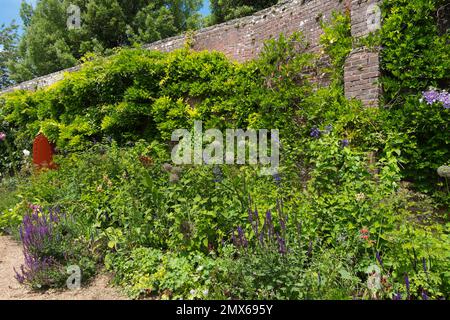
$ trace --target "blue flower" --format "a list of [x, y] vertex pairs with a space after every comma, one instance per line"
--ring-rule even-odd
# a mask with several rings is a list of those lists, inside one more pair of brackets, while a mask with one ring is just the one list
[[426, 103], [430, 105], [438, 101], [438, 100], [440, 96], [439, 92], [438, 92], [435, 90], [428, 90], [430, 91], [422, 92], [424, 100], [425, 98]]
[[274, 179], [276, 184], [279, 185], [280, 185], [281, 181], [281, 176], [277, 173], [276, 172], [273, 176]]
[[431, 105], [434, 103], [439, 102], [443, 103], [445, 109], [449, 109], [450, 107], [450, 93], [449, 93], [445, 91], [439, 92], [433, 89], [422, 93], [423, 97], [425, 100], [427, 104]]
[[441, 92], [439, 96], [438, 100], [443, 103], [444, 107], [444, 108], [449, 109], [450, 107], [450, 93], [445, 92]]
[[424, 272], [427, 273], [427, 266], [426, 259], [424, 258], [422, 258], [422, 263]]
[[404, 277], [406, 288], [408, 299], [409, 301], [410, 297], [410, 283], [409, 278], [407, 273], [405, 273], [405, 277]]
[[321, 132], [315, 125], [311, 130], [310, 136], [317, 139], [320, 138], [321, 134]]
[[393, 297], [393, 300], [402, 300], [402, 297], [400, 293], [396, 293]]
[[287, 250], [284, 238], [282, 238], [277, 232], [277, 237], [279, 248], [279, 253], [283, 254], [283, 255], [287, 253]]
[[344, 147], [348, 147], [349, 145], [350, 144], [348, 139], [343, 139], [341, 142], [341, 146]]

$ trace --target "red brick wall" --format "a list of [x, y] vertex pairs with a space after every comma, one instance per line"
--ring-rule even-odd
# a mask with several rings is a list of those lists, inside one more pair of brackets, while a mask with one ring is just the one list
[[[246, 61], [254, 58], [258, 55], [267, 39], [277, 37], [280, 33], [291, 34], [296, 31], [302, 31], [310, 46], [312, 51], [318, 51], [319, 36], [322, 32], [319, 24], [320, 19], [328, 19], [333, 11], [342, 11], [346, 5], [343, 1], [335, 0], [328, 1], [324, 0], [296, 0], [292, 1], [285, 1], [273, 7], [266, 9], [248, 17], [234, 20], [195, 32], [193, 40], [193, 50], [216, 50], [225, 53], [228, 57], [240, 62]], [[149, 49], [168, 51], [183, 47], [185, 41], [184, 37], [175, 37], [145, 46]]]

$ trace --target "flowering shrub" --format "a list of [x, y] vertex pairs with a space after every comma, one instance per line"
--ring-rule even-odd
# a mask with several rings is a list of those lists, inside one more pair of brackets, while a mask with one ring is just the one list
[[16, 271], [16, 277], [19, 282], [29, 284], [33, 287], [37, 288], [54, 286], [53, 277], [55, 273], [63, 273], [62, 267], [55, 258], [46, 254], [47, 248], [52, 242], [57, 241], [54, 229], [60, 218], [57, 213], [50, 211], [48, 216], [44, 214], [42, 208], [36, 205], [30, 205], [31, 213], [24, 216], [22, 225], [20, 228], [20, 237], [22, 241], [25, 263], [20, 268], [20, 272]]
[[16, 273], [16, 278], [20, 283], [28, 285], [35, 289], [44, 289], [52, 287], [61, 287], [65, 285], [68, 275], [66, 271], [66, 267], [72, 264], [76, 264], [83, 268], [83, 276], [88, 277], [92, 274], [94, 266], [92, 262], [83, 257], [83, 249], [79, 245], [75, 245], [67, 228], [67, 217], [61, 215], [58, 208], [45, 211], [41, 206], [35, 205], [30, 205], [30, 212], [25, 215], [20, 230], [20, 238], [23, 245], [24, 263]]

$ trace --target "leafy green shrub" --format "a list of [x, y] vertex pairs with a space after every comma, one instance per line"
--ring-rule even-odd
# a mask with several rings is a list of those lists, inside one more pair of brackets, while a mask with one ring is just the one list
[[165, 253], [157, 249], [147, 248], [137, 248], [129, 254], [121, 253], [108, 256], [106, 262], [107, 267], [115, 272], [115, 276], [116, 282], [124, 286], [130, 296], [136, 298], [149, 296], [164, 299], [190, 299], [209, 298], [209, 274], [214, 267], [214, 263], [212, 259], [197, 253], [193, 253], [188, 255], [180, 255], [173, 253]]
[[448, 163], [448, 121], [449, 111], [437, 105], [428, 105], [419, 102], [419, 94], [431, 87], [448, 88], [449, 84], [450, 65], [449, 52], [449, 30], [439, 30], [439, 13], [445, 7], [446, 1], [437, 0], [429, 1], [414, 1], [396, 0], [383, 2], [383, 24], [380, 35], [379, 42], [383, 47], [382, 54], [383, 83], [385, 103], [388, 107], [385, 121], [386, 131], [394, 132], [398, 145], [401, 146], [405, 178], [415, 182], [414, 188], [428, 194], [433, 194], [444, 206], [448, 206], [448, 192], [443, 192], [442, 183], [436, 175], [436, 170], [439, 166]]
[[82, 280], [87, 281], [95, 272], [95, 261], [89, 255], [89, 246], [82, 242], [80, 238], [76, 238], [77, 234], [74, 231], [72, 221], [68, 218], [60, 214], [59, 209], [50, 209], [48, 213], [38, 206], [32, 205], [32, 211], [25, 214], [20, 230], [20, 235], [23, 245], [23, 251], [25, 260], [19, 271], [16, 271], [16, 278], [21, 283], [29, 285], [35, 289], [59, 288], [66, 285], [67, 275], [66, 267], [73, 265], [77, 265], [82, 271]]

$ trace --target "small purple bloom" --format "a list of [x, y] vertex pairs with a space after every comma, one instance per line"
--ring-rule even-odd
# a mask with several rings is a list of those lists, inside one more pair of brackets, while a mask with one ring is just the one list
[[0, 132], [0, 141], [4, 141], [6, 138], [6, 134], [4, 132]]
[[268, 210], [266, 214], [265, 225], [267, 229], [269, 238], [272, 238], [274, 234], [274, 228], [272, 220], [272, 214], [270, 210]]
[[405, 277], [404, 277], [406, 288], [408, 300], [410, 300], [410, 283], [409, 278], [407, 273], [405, 273]]
[[283, 254], [283, 255], [287, 253], [287, 249], [286, 246], [285, 241], [277, 232], [277, 239], [279, 247], [279, 253]]
[[236, 236], [235, 238], [234, 230], [232, 233], [231, 239], [233, 244], [236, 245], [237, 245]]
[[402, 297], [400, 293], [396, 293], [393, 297], [393, 300], [402, 300]]
[[314, 138], [319, 139], [321, 135], [321, 132], [315, 125], [311, 130], [310, 136]]
[[259, 228], [259, 215], [257, 207], [255, 207], [254, 216], [254, 222], [255, 220], [254, 227], [255, 235], [258, 236]]
[[341, 142], [341, 146], [344, 147], [348, 147], [349, 145], [350, 144], [348, 139], [343, 139]]
[[425, 100], [427, 104], [431, 105], [434, 103], [439, 102], [443, 103], [443, 105], [445, 109], [449, 109], [450, 107], [450, 93], [449, 93], [445, 91], [439, 92], [433, 89], [422, 93], [423, 97]]
[[425, 290], [422, 289], [421, 293], [423, 301], [424, 300], [429, 300], [429, 299], [428, 295], [427, 295]]
[[379, 252], [376, 253], [376, 258], [380, 265], [383, 266], [383, 263]]
[[281, 230], [284, 232], [286, 231], [286, 224], [284, 220], [284, 219], [281, 218], [280, 221]]
[[244, 247], [247, 247], [248, 243], [247, 239], [246, 238], [242, 228], [239, 225], [238, 229], [239, 243], [239, 244]]
[[441, 92], [439, 96], [438, 100], [443, 103], [444, 107], [444, 108], [449, 109], [450, 107], [450, 93], [445, 92]]
[[259, 236], [259, 240], [261, 245], [265, 244], [264, 243], [264, 234], [262, 231]]
[[440, 96], [439, 92], [438, 92], [435, 90], [428, 90], [430, 91], [423, 92], [423, 98], [425, 99], [426, 103], [430, 105], [438, 101], [438, 100]]
[[281, 181], [281, 176], [277, 173], [273, 175], [273, 177], [277, 185], [280, 185]]

